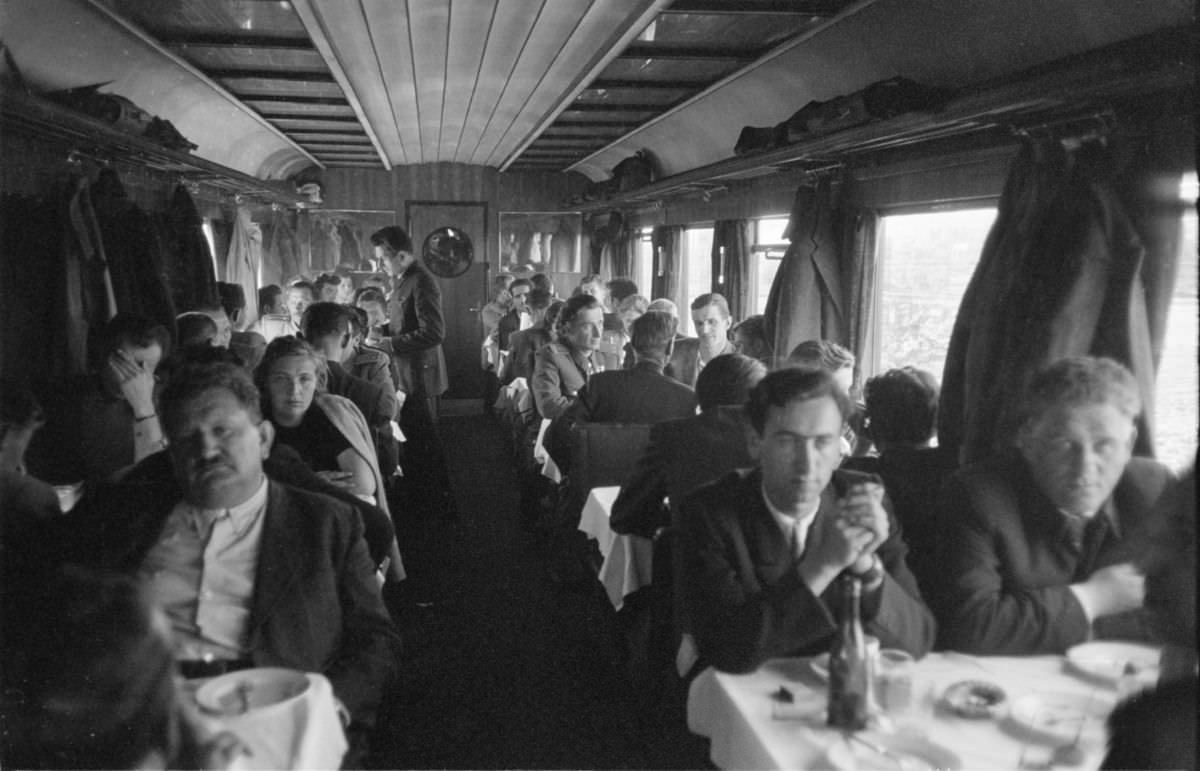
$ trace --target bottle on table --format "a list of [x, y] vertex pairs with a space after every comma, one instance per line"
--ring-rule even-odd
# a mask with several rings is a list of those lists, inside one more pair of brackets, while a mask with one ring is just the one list
[[861, 580], [847, 573], [839, 579], [842, 599], [838, 631], [834, 638], [830, 653], [827, 725], [846, 731], [856, 731], [867, 728], [870, 711], [871, 667], [860, 614], [861, 598]]

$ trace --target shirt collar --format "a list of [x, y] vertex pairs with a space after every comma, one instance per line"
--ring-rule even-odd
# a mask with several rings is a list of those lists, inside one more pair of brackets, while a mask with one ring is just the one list
[[[1107, 520], [1108, 527], [1115, 537], [1120, 538], [1121, 532], [1116, 508], [1111, 494], [1102, 506], [1092, 516], [1084, 516], [1080, 515], [1086, 524], [1090, 522], [1097, 517], [1102, 517]], [[1072, 515], [1059, 509], [1062, 519], [1063, 527], [1065, 528], [1069, 520], [1076, 515]]]
[[266, 504], [268, 486], [265, 473], [258, 487], [246, 501], [229, 509], [204, 509], [193, 506], [188, 506], [187, 516], [189, 523], [197, 533], [205, 534], [207, 530], [218, 518], [227, 513], [230, 517], [235, 534], [240, 538], [251, 527]]
[[775, 521], [785, 536], [790, 536], [791, 530], [797, 524], [806, 531], [810, 526], [820, 508], [819, 500], [810, 512], [794, 515], [784, 512], [773, 505], [764, 487], [759, 489], [765, 505]]

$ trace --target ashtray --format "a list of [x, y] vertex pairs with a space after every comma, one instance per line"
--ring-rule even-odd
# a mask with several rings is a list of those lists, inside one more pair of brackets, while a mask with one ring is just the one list
[[962, 717], [975, 719], [994, 718], [1000, 716], [1007, 699], [1005, 691], [994, 683], [977, 680], [967, 680], [952, 684], [943, 693], [942, 702], [953, 713]]

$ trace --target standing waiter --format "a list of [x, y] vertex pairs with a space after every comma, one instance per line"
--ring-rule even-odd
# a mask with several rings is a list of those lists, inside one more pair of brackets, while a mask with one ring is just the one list
[[457, 517], [457, 511], [452, 492], [443, 448], [435, 428], [436, 400], [448, 387], [442, 344], [445, 334], [440, 290], [433, 276], [415, 257], [411, 237], [400, 226], [387, 226], [373, 233], [371, 239], [376, 257], [391, 280], [392, 287], [388, 305], [390, 336], [371, 343], [381, 347], [393, 356], [399, 373], [398, 389], [406, 394], [399, 416], [400, 426], [407, 440], [402, 465], [411, 502], [424, 518]]

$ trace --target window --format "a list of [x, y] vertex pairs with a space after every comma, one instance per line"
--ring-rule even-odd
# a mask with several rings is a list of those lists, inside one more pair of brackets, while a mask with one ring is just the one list
[[789, 245], [783, 236], [788, 222], [788, 217], [772, 217], [754, 220], [754, 244], [752, 251], [750, 277], [750, 296], [753, 304], [746, 315], [762, 314], [765, 310], [768, 296], [776, 274]]
[[1198, 410], [1197, 398], [1200, 388], [1197, 366], [1198, 344], [1200, 325], [1198, 321], [1197, 282], [1198, 221], [1195, 207], [1198, 185], [1197, 175], [1193, 173], [1186, 176], [1181, 186], [1182, 226], [1176, 283], [1169, 310], [1155, 390], [1155, 451], [1159, 460], [1176, 470], [1181, 470], [1191, 465], [1195, 458], [1197, 443]]
[[[711, 257], [713, 237], [713, 227], [690, 227], [685, 230], [685, 245], [683, 257], [684, 267], [681, 285], [685, 291], [685, 296], [679, 306], [681, 321], [688, 316], [691, 301], [700, 295], [712, 292], [712, 282]], [[687, 334], [693, 334], [688, 322]]]
[[878, 358], [868, 375], [907, 365], [926, 370], [941, 378], [951, 334], [961, 300], [980, 256], [982, 246], [996, 213], [995, 207], [889, 215], [881, 218], [878, 240], [876, 328], [879, 343]]
[[653, 249], [651, 240], [653, 228], [641, 228], [640, 237], [636, 243], [632, 277], [637, 284], [640, 294], [648, 299], [652, 299], [653, 285]]

